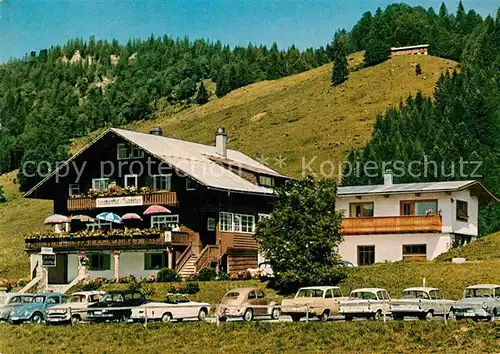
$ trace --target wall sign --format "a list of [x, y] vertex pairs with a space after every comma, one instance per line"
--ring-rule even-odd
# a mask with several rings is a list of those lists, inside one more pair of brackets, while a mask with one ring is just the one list
[[50, 254], [41, 254], [42, 259], [42, 263], [41, 266], [44, 267], [48, 268], [49, 267], [56, 267], [56, 254], [52, 254], [54, 253]]
[[143, 196], [127, 196], [125, 197], [116, 197], [100, 198], [96, 199], [96, 208], [118, 207], [127, 206], [143, 206]]

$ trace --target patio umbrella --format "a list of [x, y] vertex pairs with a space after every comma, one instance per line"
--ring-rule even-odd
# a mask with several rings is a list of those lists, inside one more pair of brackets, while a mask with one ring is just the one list
[[93, 222], [94, 220], [95, 219], [91, 217], [86, 215], [74, 215], [69, 218], [70, 221], [90, 222]]
[[97, 219], [105, 221], [117, 223], [121, 223], [120, 219], [121, 219], [119, 215], [109, 212], [103, 212], [96, 216]]
[[149, 207], [148, 207], [144, 213], [142, 214], [146, 215], [161, 214], [170, 213], [172, 212], [168, 209], [162, 206], [158, 205], [153, 205]]
[[138, 214], [134, 213], [127, 213], [121, 217], [121, 221], [125, 221], [136, 220], [142, 221], [143, 220]]
[[44, 224], [49, 225], [59, 224], [63, 224], [69, 222], [69, 220], [66, 216], [58, 214], [54, 214], [52, 215], [51, 215], [44, 220]]

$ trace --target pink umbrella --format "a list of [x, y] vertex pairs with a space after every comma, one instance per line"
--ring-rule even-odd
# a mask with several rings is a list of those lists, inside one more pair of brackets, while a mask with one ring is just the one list
[[134, 213], [128, 213], [124, 215], [121, 218], [122, 221], [134, 220], [138, 220], [142, 221], [143, 220], [138, 214]]
[[158, 205], [153, 205], [149, 207], [148, 207], [144, 213], [142, 214], [146, 215], [161, 214], [170, 213], [172, 212], [168, 209], [162, 206]]
[[54, 214], [48, 217], [44, 220], [44, 224], [48, 225], [49, 224], [62, 224], [67, 223], [69, 222], [69, 218], [63, 215], [58, 214]]

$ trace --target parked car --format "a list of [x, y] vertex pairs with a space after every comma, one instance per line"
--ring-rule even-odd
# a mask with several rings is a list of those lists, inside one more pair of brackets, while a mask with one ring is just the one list
[[196, 318], [201, 321], [204, 321], [210, 309], [210, 304], [190, 301], [184, 294], [167, 294], [165, 302], [151, 302], [132, 309], [132, 313], [130, 318], [134, 321], [144, 322], [146, 318], [150, 321], [154, 321], [169, 322], [173, 319], [180, 321], [189, 318]]
[[299, 289], [293, 299], [286, 299], [282, 301], [281, 308], [282, 315], [283, 314], [291, 316], [293, 321], [298, 321], [306, 315], [314, 317], [318, 317], [321, 321], [327, 321], [330, 316], [339, 314], [339, 306], [341, 301], [347, 300], [347, 297], [344, 297], [340, 288], [335, 286], [318, 286], [314, 287], [304, 287]]
[[68, 297], [67, 295], [60, 293], [45, 293], [34, 296], [29, 303], [25, 303], [21, 306], [14, 308], [11, 312], [9, 318], [9, 323], [18, 324], [23, 322], [40, 323], [45, 321], [48, 309], [64, 302]]
[[87, 321], [88, 319], [86, 311], [77, 311], [80, 310], [86, 310], [88, 306], [99, 301], [99, 299], [106, 293], [103, 291], [83, 291], [72, 294], [65, 303], [53, 307], [48, 310], [46, 322], [50, 324], [63, 323], [71, 323], [76, 324], [82, 321]]
[[220, 304], [216, 310], [216, 314], [220, 321], [225, 321], [230, 317], [241, 317], [246, 321], [251, 321], [256, 316], [271, 316], [272, 319], [279, 319], [280, 311], [277, 303], [266, 297], [264, 291], [259, 288], [237, 288], [227, 292], [222, 299]]
[[389, 303], [391, 300], [387, 290], [379, 288], [362, 288], [351, 291], [348, 300], [341, 303], [339, 312], [344, 316], [346, 321], [351, 321], [354, 317], [369, 318], [379, 320], [383, 315], [389, 311]]
[[422, 320], [426, 319], [429, 320], [436, 316], [448, 316], [455, 302], [456, 301], [444, 299], [439, 289], [438, 288], [424, 287], [412, 287], [404, 290], [400, 298], [396, 300], [391, 301], [390, 306], [390, 310], [394, 320], [401, 320], [408, 316], [411, 317], [417, 317]]
[[10, 313], [14, 309], [22, 306], [26, 304], [26, 303], [30, 303], [34, 295], [27, 293], [6, 293], [4, 296], [0, 305], [0, 321], [8, 321]]
[[457, 320], [460, 319], [468, 318], [476, 320], [493, 320], [496, 316], [500, 315], [500, 285], [494, 284], [477, 284], [479, 285], [468, 286], [464, 291], [462, 300], [457, 301], [453, 307], [453, 313]]
[[101, 298], [99, 302], [92, 304], [88, 306], [88, 320], [92, 322], [122, 321], [126, 321], [130, 318], [132, 311], [131, 309], [123, 309], [123, 307], [135, 307], [146, 303], [145, 297], [140, 291], [134, 290], [125, 290], [123, 291], [112, 291], [108, 292]]

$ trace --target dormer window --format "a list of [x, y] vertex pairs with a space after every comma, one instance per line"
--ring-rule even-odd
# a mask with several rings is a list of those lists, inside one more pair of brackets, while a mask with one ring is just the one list
[[275, 184], [274, 178], [273, 177], [265, 176], [259, 176], [259, 183], [260, 185], [273, 187]]
[[456, 200], [456, 218], [458, 221], [462, 221], [467, 222], [468, 220], [468, 203], [465, 201], [460, 200]]
[[132, 159], [140, 158], [144, 157], [144, 151], [140, 148], [134, 145], [126, 143], [120, 143], [118, 144], [117, 145], [117, 159], [119, 160]]

